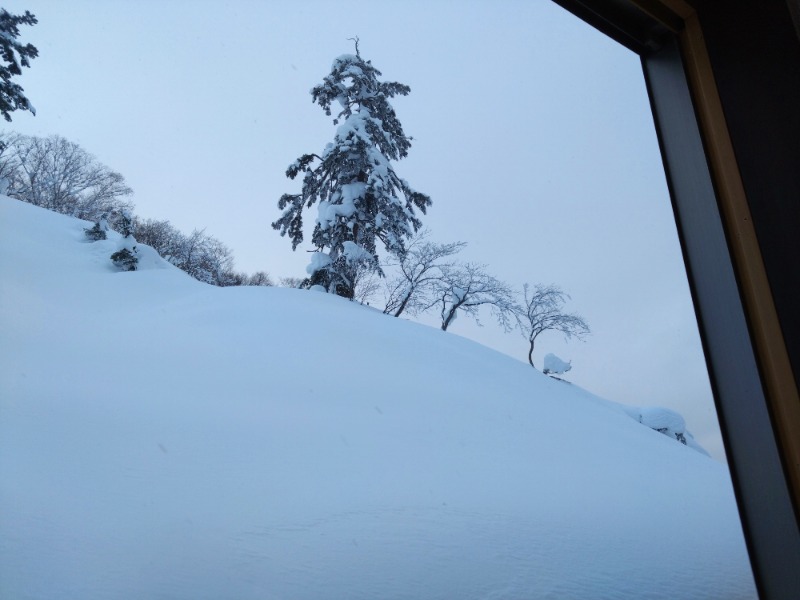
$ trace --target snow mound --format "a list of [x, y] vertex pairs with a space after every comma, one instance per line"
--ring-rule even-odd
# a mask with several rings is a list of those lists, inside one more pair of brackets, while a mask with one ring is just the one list
[[684, 419], [679, 413], [663, 407], [626, 407], [622, 407], [630, 417], [649, 428], [692, 448], [703, 454], [708, 455], [705, 449], [700, 446], [686, 427]]
[[564, 361], [552, 353], [548, 353], [544, 358], [543, 373], [546, 374], [562, 374], [572, 369], [571, 364], [572, 363]]
[[653, 429], [661, 431], [670, 431], [678, 433], [684, 433], [686, 428], [683, 417], [679, 414], [669, 409], [658, 407], [639, 408], [639, 422]]
[[[0, 202], [0, 598], [101, 600], [110, 598], [235, 599], [508, 599], [549, 598], [748, 599], [756, 597], [728, 473], [724, 466], [636, 422], [617, 405], [545, 376], [516, 361], [454, 335], [391, 317], [330, 295], [285, 288], [217, 288], [197, 282], [144, 250], [142, 271], [118, 272], [110, 264], [108, 243], [85, 241], [86, 223], [5, 198]], [[665, 414], [648, 413], [643, 421], [675, 427]]]

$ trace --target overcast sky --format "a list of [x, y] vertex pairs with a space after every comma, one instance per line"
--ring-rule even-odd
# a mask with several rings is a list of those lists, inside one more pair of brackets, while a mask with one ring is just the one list
[[[567, 308], [584, 316], [594, 332], [585, 342], [565, 342], [556, 334], [542, 337], [534, 358], [540, 364], [547, 351], [573, 361], [569, 380], [611, 400], [638, 405], [663, 405], [682, 412], [696, 438], [717, 458], [724, 456], [639, 59], [547, 0], [348, 2], [301, 1], [14, 1], [2, 3], [12, 14], [31, 9], [40, 24], [23, 28], [22, 39], [39, 47], [40, 55], [18, 80], [38, 111], [36, 117], [17, 111], [8, 129], [34, 135], [58, 134], [78, 143], [124, 177], [135, 192], [136, 213], [144, 218], [167, 219], [186, 233], [202, 227], [233, 249], [240, 271], [267, 270], [275, 277], [304, 275], [310, 245], [291, 252], [290, 242], [271, 229], [281, 194], [299, 191], [299, 183], [285, 179], [285, 168], [303, 153], [320, 152], [336, 133], [330, 119], [312, 102], [308, 91], [326, 75], [335, 56], [353, 51], [352, 36], [360, 36], [360, 51], [390, 80], [411, 85], [411, 95], [393, 101], [398, 117], [414, 141], [408, 158], [396, 164], [397, 173], [434, 202], [424, 222], [436, 242], [467, 241], [463, 259], [486, 264], [489, 271], [511, 284], [556, 283], [573, 297]], [[518, 334], [503, 334], [487, 320], [482, 329], [461, 318], [451, 330], [525, 361], [526, 341]]]

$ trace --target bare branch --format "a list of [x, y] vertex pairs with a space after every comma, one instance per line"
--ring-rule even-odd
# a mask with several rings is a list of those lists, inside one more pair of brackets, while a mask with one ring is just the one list
[[442, 276], [437, 282], [434, 304], [440, 305], [441, 329], [447, 331], [460, 312], [472, 317], [480, 326], [479, 311], [481, 307], [487, 307], [498, 323], [504, 330], [509, 331], [513, 328], [516, 315], [519, 309], [512, 290], [507, 284], [486, 273], [485, 266], [472, 263], [464, 263], [442, 268]]
[[405, 253], [397, 259], [396, 265], [399, 269], [399, 275], [388, 283], [386, 304], [383, 312], [398, 317], [404, 312], [418, 315], [426, 306], [430, 308], [432, 296], [437, 288], [437, 283], [442, 277], [442, 269], [450, 268], [455, 264], [445, 259], [458, 253], [467, 245], [463, 242], [456, 242], [445, 244], [439, 244], [427, 241], [430, 232], [424, 230], [414, 237], [410, 242]]
[[529, 341], [528, 362], [534, 367], [532, 355], [537, 338], [546, 331], [556, 331], [562, 333], [566, 339], [574, 338], [581, 339], [591, 331], [583, 318], [576, 314], [570, 314], [562, 312], [562, 307], [570, 297], [558, 287], [553, 285], [546, 286], [537, 284], [532, 290], [527, 283], [523, 286], [524, 304], [518, 314], [518, 321], [521, 332]]
[[97, 221], [104, 215], [120, 214], [132, 210], [132, 203], [125, 198], [133, 192], [126, 184], [123, 177], [100, 163], [77, 144], [58, 136], [43, 138], [19, 135], [12, 135], [0, 140], [0, 144], [5, 147], [0, 158], [0, 171], [7, 182], [7, 195], [64, 214], [88, 220]]
[[356, 56], [360, 57], [359, 46], [359, 41], [360, 41], [358, 36], [356, 36], [352, 38], [347, 38], [349, 42], [350, 41], [354, 41], [355, 46]]

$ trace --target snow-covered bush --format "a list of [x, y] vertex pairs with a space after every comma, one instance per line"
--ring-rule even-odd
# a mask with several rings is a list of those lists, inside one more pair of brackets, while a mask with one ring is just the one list
[[658, 407], [641, 407], [639, 410], [639, 422], [667, 436], [686, 444], [686, 427], [684, 418], [678, 413], [669, 409]]
[[135, 245], [130, 249], [128, 248], [124, 248], [112, 254], [110, 258], [115, 266], [124, 271], [135, 271], [137, 267], [138, 259]]
[[105, 216], [95, 222], [93, 227], [84, 229], [85, 234], [88, 239], [92, 241], [98, 241], [107, 239], [107, 235], [108, 225]]
[[692, 434], [686, 428], [685, 420], [678, 412], [662, 407], [632, 407], [628, 406], [623, 408], [630, 417], [642, 424], [705, 455], [709, 454], [700, 444], [696, 442]]
[[130, 212], [126, 210], [121, 210], [115, 224], [115, 229], [125, 238], [133, 237], [134, 229], [134, 221]]
[[123, 236], [120, 248], [117, 252], [113, 253], [110, 258], [115, 266], [124, 271], [136, 271], [138, 260], [136, 246], [136, 240], [133, 236], [133, 220], [129, 212], [125, 210], [121, 212], [116, 224], [119, 231]]

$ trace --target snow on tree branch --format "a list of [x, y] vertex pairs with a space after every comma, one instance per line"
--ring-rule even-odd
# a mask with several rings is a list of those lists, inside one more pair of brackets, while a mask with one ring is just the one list
[[396, 174], [391, 162], [406, 157], [412, 139], [406, 136], [389, 100], [397, 95], [408, 95], [410, 88], [400, 83], [379, 81], [380, 72], [360, 55], [356, 46], [356, 55], [342, 55], [334, 60], [330, 74], [311, 90], [312, 100], [331, 116], [334, 102], [342, 108], [333, 121], [337, 128], [333, 143], [329, 144], [321, 155], [305, 153], [287, 168], [286, 175], [292, 180], [302, 173], [302, 191], [298, 194], [283, 194], [277, 205], [284, 213], [271, 225], [283, 236], [289, 234], [294, 251], [303, 240], [303, 211], [317, 203], [318, 210], [311, 241], [319, 254], [326, 254], [326, 261], [312, 260], [305, 286], [321, 285], [329, 292], [353, 299], [357, 280], [367, 273], [383, 274], [378, 255], [378, 241], [390, 256], [402, 256], [406, 250], [405, 242], [419, 230], [421, 223], [416, 211], [424, 214], [432, 202], [427, 195], [417, 192]]
[[19, 25], [35, 25], [38, 21], [28, 10], [22, 15], [13, 15], [4, 9], [0, 9], [0, 57], [2, 61], [0, 65], [0, 113], [6, 121], [12, 121], [10, 113], [16, 110], [27, 110], [35, 115], [35, 109], [23, 92], [23, 88], [18, 84], [11, 81], [12, 76], [18, 76], [22, 74], [21, 67], [30, 67], [30, 60], [38, 56], [38, 49], [29, 43], [24, 45], [17, 41], [19, 34]]
[[445, 331], [451, 326], [460, 312], [470, 316], [480, 325], [479, 312], [480, 307], [487, 307], [498, 323], [507, 332], [513, 328], [515, 315], [518, 309], [513, 292], [507, 284], [486, 273], [484, 266], [472, 263], [463, 263], [441, 268], [442, 277], [436, 282], [436, 290], [434, 304], [440, 305], [441, 329]]
[[388, 283], [386, 304], [383, 312], [398, 317], [404, 312], [416, 314], [433, 304], [433, 296], [443, 277], [442, 270], [454, 267], [454, 262], [445, 260], [461, 251], [467, 244], [463, 242], [441, 244], [428, 241], [429, 232], [423, 231], [413, 238], [409, 244], [406, 252], [396, 261], [400, 273]]
[[108, 168], [77, 144], [58, 136], [44, 138], [14, 134], [0, 134], [0, 145], [6, 147], [0, 153], [0, 176], [7, 180], [7, 195], [44, 208], [83, 219], [97, 221], [104, 215], [113, 216], [132, 210], [132, 203], [127, 199], [132, 193], [122, 175]]

